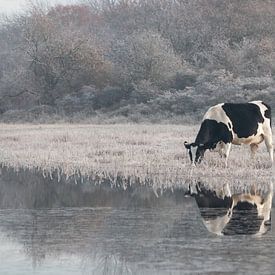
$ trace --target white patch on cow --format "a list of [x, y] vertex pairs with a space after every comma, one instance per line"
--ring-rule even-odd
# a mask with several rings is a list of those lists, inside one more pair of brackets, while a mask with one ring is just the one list
[[265, 114], [265, 111], [269, 108], [265, 107], [267, 106], [263, 104], [262, 101], [250, 101], [252, 102], [248, 102], [256, 105], [260, 108], [260, 111], [264, 119], [265, 120], [263, 124], [265, 124], [265, 122], [268, 122], [270, 126], [270, 119], [266, 118], [264, 114]]
[[208, 231], [217, 235], [223, 235], [222, 231], [229, 222], [231, 219], [232, 215], [232, 211], [231, 210], [230, 212], [231, 208], [224, 216], [218, 217], [214, 219], [208, 220], [204, 220], [203, 218], [203, 222]]
[[229, 122], [232, 126], [232, 123], [230, 119], [228, 117], [225, 112], [222, 108], [222, 105], [224, 105], [224, 103], [219, 103], [221, 104], [218, 104], [209, 108], [205, 115], [204, 114], [203, 120], [208, 119], [217, 121], [219, 123], [221, 122], [225, 124], [228, 128], [230, 131], [228, 124]]

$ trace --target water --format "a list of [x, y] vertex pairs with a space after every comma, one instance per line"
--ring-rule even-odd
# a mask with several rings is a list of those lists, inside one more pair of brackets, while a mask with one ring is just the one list
[[[238, 204], [244, 198], [233, 196], [226, 200], [219, 198], [213, 203], [213, 193], [201, 193], [193, 197], [170, 193], [152, 201], [143, 194], [138, 197], [133, 192], [116, 194], [111, 202], [106, 201], [113, 191], [96, 192], [99, 206], [95, 206], [92, 200], [95, 195], [89, 188], [62, 184], [53, 186], [48, 182], [41, 182], [37, 176], [26, 175], [28, 182], [20, 182], [21, 174], [2, 171], [0, 179], [0, 274], [230, 274], [234, 273], [263, 274], [274, 274], [275, 230], [267, 217], [264, 234], [256, 234], [265, 218], [257, 216], [257, 208]], [[206, 227], [214, 220], [228, 214], [230, 210], [230, 219], [219, 228], [221, 234], [210, 232], [212, 227]], [[259, 203], [268, 202], [268, 193]], [[71, 199], [73, 207], [68, 205]], [[270, 214], [275, 216], [272, 208]], [[232, 207], [234, 200], [236, 207]]]
[[7, 274], [138, 274], [189, 274], [221, 272], [236, 273], [251, 273], [272, 274], [275, 266], [273, 257], [275, 248], [274, 231], [258, 237], [253, 237], [244, 235], [218, 236], [209, 233], [203, 224], [195, 202], [188, 198], [184, 203], [178, 207], [121, 209], [107, 208], [76, 208], [32, 210], [8, 209], [0, 211], [0, 274]]

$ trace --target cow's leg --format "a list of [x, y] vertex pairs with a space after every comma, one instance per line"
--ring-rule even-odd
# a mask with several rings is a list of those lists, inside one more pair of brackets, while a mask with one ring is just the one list
[[267, 149], [272, 163], [273, 163], [273, 147], [272, 136], [271, 129], [268, 134], [264, 135], [265, 144]]
[[251, 158], [253, 158], [254, 160], [256, 152], [258, 148], [258, 144], [250, 144], [251, 154]]
[[221, 158], [225, 157], [224, 150], [224, 148], [220, 148], [218, 151], [219, 155]]
[[217, 143], [215, 151], [216, 151], [220, 154], [218, 155], [222, 158], [225, 158], [225, 143], [221, 141]]
[[232, 143], [226, 143], [224, 146], [224, 151], [225, 161], [225, 165], [227, 168], [227, 164], [230, 151]]

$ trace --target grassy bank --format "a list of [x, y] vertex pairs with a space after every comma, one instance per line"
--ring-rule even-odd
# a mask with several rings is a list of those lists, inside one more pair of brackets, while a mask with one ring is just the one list
[[47, 175], [56, 174], [60, 176], [95, 179], [99, 182], [103, 179], [109, 178], [112, 183], [116, 184], [117, 179], [124, 179], [125, 183], [137, 182], [141, 184], [149, 183], [157, 187], [164, 187], [185, 186], [191, 182], [202, 181], [216, 185], [222, 186], [226, 184], [237, 186], [245, 189], [247, 185], [268, 183], [272, 175], [272, 171], [265, 145], [261, 144], [255, 160], [250, 161], [250, 151], [248, 146], [233, 146], [229, 159], [228, 167], [224, 168], [224, 162], [219, 158], [217, 153], [207, 152], [204, 163], [194, 168], [190, 167], [189, 159], [183, 145], [184, 140], [193, 141], [199, 126], [161, 125], [71, 125], [67, 124], [49, 125], [11, 125], [1, 124], [0, 131], [0, 156], [2, 164], [18, 168], [39, 168]]

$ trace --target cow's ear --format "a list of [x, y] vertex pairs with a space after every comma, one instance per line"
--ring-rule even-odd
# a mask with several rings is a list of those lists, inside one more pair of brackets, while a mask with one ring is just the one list
[[191, 145], [186, 141], [185, 140], [184, 145], [186, 149], [190, 149]]

